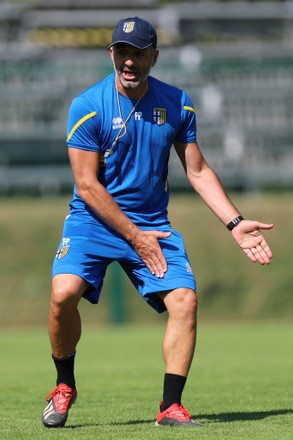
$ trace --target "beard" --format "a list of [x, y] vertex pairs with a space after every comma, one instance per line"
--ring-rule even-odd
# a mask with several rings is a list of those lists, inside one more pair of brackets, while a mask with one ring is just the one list
[[115, 70], [116, 75], [118, 79], [122, 86], [126, 89], [136, 89], [143, 84], [144, 84], [148, 77], [150, 72], [150, 68], [146, 71], [145, 72], [141, 72], [136, 70], [130, 71], [124, 69], [126, 68], [121, 68], [120, 70], [116, 69]]

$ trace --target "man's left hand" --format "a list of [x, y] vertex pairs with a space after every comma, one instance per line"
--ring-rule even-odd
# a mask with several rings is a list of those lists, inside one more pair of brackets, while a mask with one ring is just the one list
[[272, 258], [272, 252], [269, 246], [260, 231], [260, 229], [268, 230], [273, 228], [273, 224], [268, 224], [262, 223], [258, 221], [247, 220], [243, 220], [232, 230], [232, 234], [234, 238], [240, 247], [252, 262], [258, 262], [262, 265], [269, 264]]

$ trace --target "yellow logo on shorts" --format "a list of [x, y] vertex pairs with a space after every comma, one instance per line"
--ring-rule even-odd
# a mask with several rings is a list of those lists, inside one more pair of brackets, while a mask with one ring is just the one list
[[56, 255], [56, 259], [59, 259], [57, 260], [64, 258], [67, 254], [69, 250], [70, 246], [68, 244], [70, 240], [69, 238], [63, 238], [62, 242], [62, 246], [58, 249]]
[[56, 254], [56, 258], [59, 259], [60, 259], [64, 258], [67, 254], [70, 247], [71, 246], [66, 246], [59, 248]]

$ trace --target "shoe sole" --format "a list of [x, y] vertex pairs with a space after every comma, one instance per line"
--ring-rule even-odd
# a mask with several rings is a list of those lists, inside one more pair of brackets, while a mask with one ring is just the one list
[[172, 426], [173, 427], [188, 427], [199, 428], [203, 426], [201, 423], [193, 421], [185, 423], [180, 423], [182, 422], [176, 423], [160, 423], [156, 421], [155, 424], [156, 427]]

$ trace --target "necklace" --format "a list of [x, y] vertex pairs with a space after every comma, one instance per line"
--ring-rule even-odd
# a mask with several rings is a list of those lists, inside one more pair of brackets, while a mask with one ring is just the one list
[[124, 136], [127, 132], [127, 127], [126, 125], [129, 120], [134, 112], [139, 103], [146, 93], [148, 89], [148, 82], [146, 82], [146, 85], [140, 97], [133, 107], [125, 120], [123, 118], [121, 108], [120, 99], [118, 90], [116, 82], [116, 78], [115, 80], [116, 90], [116, 95], [119, 113], [119, 116], [122, 122], [122, 125], [113, 143], [112, 144], [112, 148], [114, 147], [118, 140], [119, 139]]

